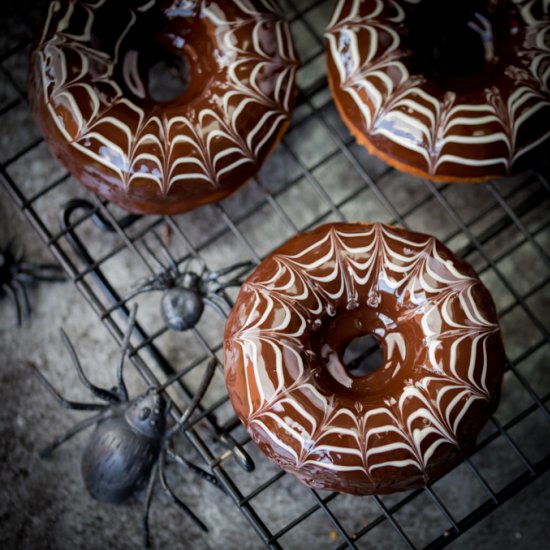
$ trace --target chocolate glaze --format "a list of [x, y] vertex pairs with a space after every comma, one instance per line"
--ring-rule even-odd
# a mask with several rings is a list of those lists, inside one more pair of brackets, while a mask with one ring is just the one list
[[[224, 198], [252, 177], [286, 129], [295, 95], [295, 74], [297, 62], [287, 24], [268, 2], [261, 0], [207, 0], [191, 2], [191, 9], [180, 9], [181, 2], [138, 0], [96, 1], [64, 0], [51, 3], [47, 19], [31, 57], [29, 98], [34, 115], [52, 151], [76, 178], [91, 190], [129, 210], [144, 213], [178, 213]], [[184, 67], [188, 83], [186, 89], [174, 99], [161, 103], [154, 100], [148, 90], [147, 71], [160, 61]]]
[[507, 175], [524, 169], [547, 152], [550, 135], [550, 17], [548, 3], [541, 0], [420, 0], [361, 0], [339, 0], [326, 34], [327, 42], [329, 79], [336, 103], [343, 117], [358, 140], [390, 163], [405, 171], [439, 180], [467, 181]]
[[[492, 297], [467, 263], [458, 258], [434, 238], [383, 224], [329, 224], [295, 237], [266, 259], [244, 283], [225, 329], [225, 378], [232, 404], [254, 441], [272, 461], [310, 487], [360, 494], [387, 493], [422, 486], [445, 472], [468, 452], [483, 425], [497, 406], [505, 363], [503, 345]], [[364, 376], [354, 376], [344, 367], [343, 356], [347, 345], [358, 336], [374, 334], [382, 347], [382, 367]]]

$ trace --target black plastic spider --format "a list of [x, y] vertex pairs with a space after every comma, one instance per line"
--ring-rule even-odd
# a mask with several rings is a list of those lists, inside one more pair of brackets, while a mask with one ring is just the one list
[[82, 368], [74, 348], [65, 332], [61, 330], [62, 337], [81, 381], [92, 394], [107, 403], [87, 403], [70, 401], [61, 396], [38, 369], [32, 365], [38, 376], [60, 405], [68, 409], [98, 411], [98, 413], [80, 422], [41, 451], [40, 456], [46, 458], [59, 446], [88, 427], [96, 425], [82, 456], [81, 469], [85, 485], [90, 495], [98, 501], [113, 503], [124, 503], [140, 489], [147, 485], [143, 516], [144, 543], [147, 548], [150, 544], [148, 517], [155, 484], [158, 479], [170, 499], [203, 530], [207, 531], [206, 526], [175, 494], [167, 482], [165, 474], [166, 455], [181, 465], [187, 466], [194, 472], [220, 488], [220, 484], [215, 476], [190, 462], [175, 451], [172, 444], [172, 438], [187, 427], [189, 419], [198, 406], [212, 379], [217, 361], [213, 357], [208, 364], [197, 392], [188, 407], [171, 427], [167, 427], [167, 419], [172, 403], [163, 396], [162, 391], [185, 373], [178, 373], [161, 386], [154, 386], [130, 401], [123, 375], [123, 369], [135, 320], [137, 305], [131, 313], [126, 334], [122, 346], [121, 357], [117, 370], [117, 386], [110, 390], [95, 386], [87, 377]]
[[20, 326], [23, 320], [27, 320], [31, 313], [31, 309], [29, 299], [27, 292], [26, 285], [41, 281], [50, 282], [58, 282], [66, 280], [66, 279], [60, 266], [53, 264], [36, 264], [29, 262], [23, 260], [23, 249], [13, 252], [13, 240], [10, 240], [7, 245], [0, 249], [0, 298], [4, 294], [8, 296], [14, 304], [16, 312], [17, 325]]
[[[198, 257], [191, 257], [181, 270], [172, 255], [159, 237], [155, 235], [169, 266], [163, 264], [144, 240], [144, 246], [153, 259], [163, 269], [160, 273], [137, 281], [129, 290], [125, 300], [129, 300], [139, 294], [152, 291], [163, 291], [161, 302], [161, 314], [166, 326], [175, 331], [185, 331], [195, 327], [202, 315], [205, 305], [211, 307], [225, 320], [230, 312], [231, 306], [223, 292], [226, 288], [241, 286], [241, 277], [249, 270], [253, 263], [249, 261], [241, 262], [219, 270], [208, 272], [204, 260]], [[191, 261], [197, 261], [201, 266], [200, 273], [190, 270]], [[222, 283], [219, 278], [233, 273], [229, 280]]]

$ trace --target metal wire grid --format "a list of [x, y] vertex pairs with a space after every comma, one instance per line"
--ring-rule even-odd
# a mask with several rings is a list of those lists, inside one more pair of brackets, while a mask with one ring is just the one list
[[[0, 53], [3, 86], [0, 91], [0, 120], [3, 150], [0, 167], [4, 186], [62, 265], [89, 305], [120, 345], [129, 311], [121, 295], [138, 276], [120, 282], [121, 266], [130, 267], [132, 273], [153, 274], [155, 266], [142, 244], [154, 231], [168, 241], [170, 250], [178, 263], [199, 254], [213, 268], [249, 257], [257, 262], [293, 234], [328, 221], [355, 219], [377, 220], [431, 232], [472, 263], [495, 296], [505, 333], [509, 358], [501, 407], [481, 436], [471, 457], [428, 488], [397, 495], [361, 498], [303, 489], [302, 508], [274, 526], [265, 513], [270, 491], [288, 491], [288, 477], [261, 457], [235, 418], [222, 385], [208, 398], [185, 436], [220, 479], [227, 492], [265, 544], [273, 548], [284, 548], [289, 535], [305, 527], [310, 517], [321, 512], [332, 527], [330, 545], [335, 548], [357, 548], [376, 541], [382, 528], [407, 548], [440, 548], [447, 545], [550, 468], [550, 381], [543, 375], [550, 353], [548, 299], [550, 284], [549, 225], [550, 186], [542, 170], [508, 181], [472, 186], [440, 185], [398, 174], [357, 147], [341, 122], [330, 99], [324, 72], [324, 49], [322, 33], [333, 5], [329, 0], [301, 2], [299, 10], [289, 2], [283, 2], [303, 62], [299, 74], [300, 95], [291, 130], [256, 179], [233, 198], [182, 216], [142, 218], [128, 215], [83, 191], [49, 158], [43, 142], [32, 125], [26, 104], [25, 63], [31, 36], [28, 13], [24, 19], [14, 7], [2, 6], [13, 40]], [[166, 330], [159, 321], [157, 312], [141, 317], [130, 358], [147, 383], [162, 380], [175, 371]], [[183, 337], [187, 358], [177, 365], [197, 377], [207, 358], [222, 351], [222, 325], [206, 315], [197, 328]], [[419, 510], [435, 524], [420, 540], [409, 523]], [[182, 404], [194, 393], [185, 376], [175, 401]], [[340, 505], [354, 497], [356, 517], [342, 517]], [[53, 202], [62, 219], [61, 230], [55, 217], [48, 215]], [[456, 498], [457, 480], [467, 488], [466, 497]], [[255, 457], [256, 471], [244, 474], [250, 467], [249, 454]], [[51, 167], [51, 174], [43, 174], [44, 161]], [[16, 134], [10, 129], [17, 123], [23, 131]], [[41, 166], [41, 174], [33, 174], [34, 163]], [[205, 438], [205, 431], [217, 437]]]

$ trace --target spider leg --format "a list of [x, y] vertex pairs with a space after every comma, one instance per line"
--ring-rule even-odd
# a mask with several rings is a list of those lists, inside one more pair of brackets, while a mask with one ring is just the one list
[[201, 265], [201, 270], [203, 269], [204, 265], [204, 261], [203, 259], [198, 257], [191, 254], [190, 254], [183, 264], [182, 269], [179, 269], [180, 276], [181, 275], [182, 275], [189, 271], [190, 271], [190, 267], [193, 261], [198, 260]]
[[255, 264], [251, 261], [246, 261], [244, 262], [240, 262], [232, 265], [209, 273], [206, 278], [207, 281], [212, 281], [237, 270], [239, 270], [239, 274], [234, 276], [233, 280], [241, 276]]
[[2, 253], [9, 253], [11, 250], [15, 241], [15, 237], [14, 236], [10, 236], [6, 244], [1, 250]]
[[223, 289], [234, 287], [238, 287], [242, 285], [243, 283], [243, 276], [247, 273], [249, 269], [255, 265], [253, 262], [250, 262], [250, 267], [245, 268], [237, 273], [235, 276], [223, 284]]
[[48, 458], [57, 448], [70, 439], [85, 429], [109, 416], [109, 411], [107, 410], [99, 413], [78, 423], [64, 434], [60, 436], [42, 450], [39, 454], [41, 458]]
[[149, 277], [141, 279], [129, 287], [128, 294], [123, 298], [127, 301], [142, 293], [153, 291], [160, 291], [165, 290], [165, 286], [159, 283], [157, 274]]
[[145, 249], [153, 260], [159, 266], [162, 271], [166, 271], [167, 269], [166, 265], [161, 262], [161, 261], [152, 249], [146, 240], [144, 238], [143, 243], [143, 245]]
[[212, 357], [208, 363], [200, 385], [190, 404], [182, 414], [179, 420], [171, 429], [166, 431], [165, 435], [165, 439], [170, 439], [176, 433], [185, 427], [185, 424], [189, 419], [196, 409], [207, 390], [213, 377], [217, 363], [216, 357]]
[[22, 283], [25, 283], [30, 284], [36, 282], [37, 279], [31, 274], [25, 271], [18, 271], [12, 276], [13, 280], [16, 280]]
[[15, 290], [9, 285], [3, 282], [2, 287], [3, 291], [8, 295], [14, 304], [16, 311], [17, 326], [21, 326], [21, 306]]
[[38, 368], [34, 364], [30, 364], [31, 368], [33, 368], [35, 373], [49, 392], [54, 396], [60, 406], [67, 409], [78, 410], [105, 410], [109, 405], [98, 403], [88, 403], [71, 401], [63, 397], [53, 386]]
[[166, 245], [159, 236], [156, 232], [152, 232], [154, 237], [160, 247], [160, 249], [170, 268], [174, 272], [175, 276], [179, 274], [179, 271], [177, 263], [175, 259]]
[[215, 291], [218, 292], [224, 290], [228, 288], [236, 287], [240, 287], [243, 282], [241, 273], [239, 276], [232, 279], [225, 283], [219, 285], [219, 288]]
[[198, 526], [205, 532], [208, 532], [206, 525], [195, 515], [185, 503], [178, 498], [168, 484], [166, 480], [164, 468], [164, 462], [165, 460], [164, 453], [161, 453], [159, 460], [159, 476], [161, 484], [163, 488], [166, 493], [179, 508]]
[[148, 483], [142, 519], [143, 528], [144, 544], [145, 548], [150, 548], [149, 516], [150, 508], [154, 490], [155, 485], [158, 473], [158, 462], [153, 466]]
[[195, 256], [195, 258], [199, 263], [201, 266], [200, 278], [203, 279], [205, 274], [207, 271], [208, 270], [206, 262], [201, 256]]
[[25, 247], [21, 246], [14, 252], [14, 263], [16, 264], [20, 264], [24, 256], [24, 248]]
[[223, 300], [225, 299], [218, 300], [219, 296], [215, 298], [216, 294], [209, 294], [208, 296], [203, 298], [204, 303], [209, 306], [217, 312], [221, 317], [223, 321], [227, 321], [226, 320], [230, 312], [223, 306], [229, 305]]
[[121, 350], [121, 355], [117, 371], [118, 392], [122, 401], [127, 402], [128, 400], [128, 393], [123, 374], [123, 368], [130, 344], [130, 338], [134, 328], [137, 310], [137, 304], [134, 304], [130, 313], [127, 330], [122, 343]]
[[22, 319], [27, 320], [30, 316], [31, 312], [31, 308], [27, 291], [24, 285], [21, 281], [14, 279], [12, 287], [15, 291], [22, 299]]
[[223, 491], [223, 487], [219, 481], [216, 476], [208, 472], [202, 468], [194, 464], [178, 453], [170, 446], [166, 448], [166, 451], [170, 457], [177, 463], [190, 469], [196, 474], [203, 479], [211, 483]]
[[249, 269], [254, 265], [253, 262], [244, 262], [226, 269], [235, 269], [243, 265], [243, 268], [231, 277], [232, 278], [225, 282], [221, 282], [217, 279], [224, 274], [216, 274], [219, 272], [213, 272], [215, 276], [212, 278], [212, 273], [203, 281], [202, 288], [204, 293], [219, 293], [231, 287], [240, 287], [243, 282], [242, 278]]
[[19, 271], [18, 275], [22, 275], [27, 282], [30, 279], [34, 281], [57, 282], [66, 281], [67, 279], [61, 267], [55, 264], [40, 264], [36, 265], [29, 262], [23, 262], [19, 264]]
[[61, 328], [60, 330], [62, 338], [72, 360], [74, 366], [82, 383], [93, 395], [110, 403], [118, 403], [120, 400], [117, 394], [113, 392], [97, 386], [92, 383], [87, 377], [84, 371], [73, 346], [65, 331]]
[[230, 434], [226, 433], [221, 433], [219, 436], [220, 441], [233, 453], [234, 457], [243, 470], [250, 472], [254, 471], [255, 467], [255, 464], [253, 460], [250, 456], [234, 438]]

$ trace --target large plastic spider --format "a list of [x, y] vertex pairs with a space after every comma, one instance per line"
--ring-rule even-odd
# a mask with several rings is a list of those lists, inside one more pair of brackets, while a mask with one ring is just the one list
[[26, 286], [33, 283], [42, 281], [49, 282], [57, 282], [66, 280], [66, 279], [60, 266], [53, 264], [34, 264], [23, 259], [23, 249], [13, 252], [13, 240], [10, 240], [6, 246], [0, 248], [0, 297], [5, 294], [10, 298], [14, 305], [16, 313], [17, 326], [21, 326], [22, 320], [27, 320], [30, 316], [31, 312], [31, 308]]
[[98, 501], [113, 503], [123, 503], [146, 486], [143, 515], [144, 545], [150, 547], [149, 514], [155, 483], [159, 480], [167, 496], [203, 531], [208, 531], [204, 524], [173, 491], [166, 480], [165, 467], [167, 456], [220, 488], [220, 484], [216, 477], [178, 454], [172, 444], [172, 438], [187, 427], [190, 419], [206, 392], [213, 377], [217, 360], [212, 358], [206, 368], [200, 385], [192, 401], [173, 425], [167, 425], [171, 403], [163, 394], [164, 389], [178, 380], [186, 372], [178, 373], [162, 385], [153, 386], [137, 397], [130, 400], [123, 375], [123, 368], [129, 348], [130, 336], [134, 326], [137, 305], [131, 313], [126, 334], [122, 346], [121, 356], [116, 373], [118, 385], [112, 389], [98, 388], [86, 376], [74, 348], [66, 334], [62, 330], [62, 337], [81, 381], [92, 394], [103, 402], [75, 402], [62, 397], [36, 366], [32, 366], [42, 382], [62, 407], [69, 409], [97, 412], [93, 415], [81, 421], [42, 450], [40, 454], [43, 458], [50, 456], [58, 447], [85, 429], [95, 425], [82, 458], [81, 469], [86, 488], [91, 496]]
[[[237, 263], [225, 268], [209, 272], [204, 261], [198, 257], [191, 257], [181, 269], [160, 238], [155, 235], [168, 265], [163, 264], [144, 240], [144, 246], [153, 259], [163, 269], [160, 273], [137, 281], [129, 290], [126, 301], [142, 293], [156, 291], [163, 291], [161, 302], [161, 314], [164, 321], [169, 328], [175, 331], [185, 331], [195, 327], [202, 315], [205, 305], [211, 307], [225, 320], [230, 312], [231, 305], [223, 293], [227, 288], [240, 286], [242, 282], [241, 278], [249, 270], [253, 263], [249, 261]], [[191, 265], [194, 260], [201, 265], [199, 272], [191, 270]], [[231, 275], [229, 279], [223, 282], [219, 279], [227, 275]]]

